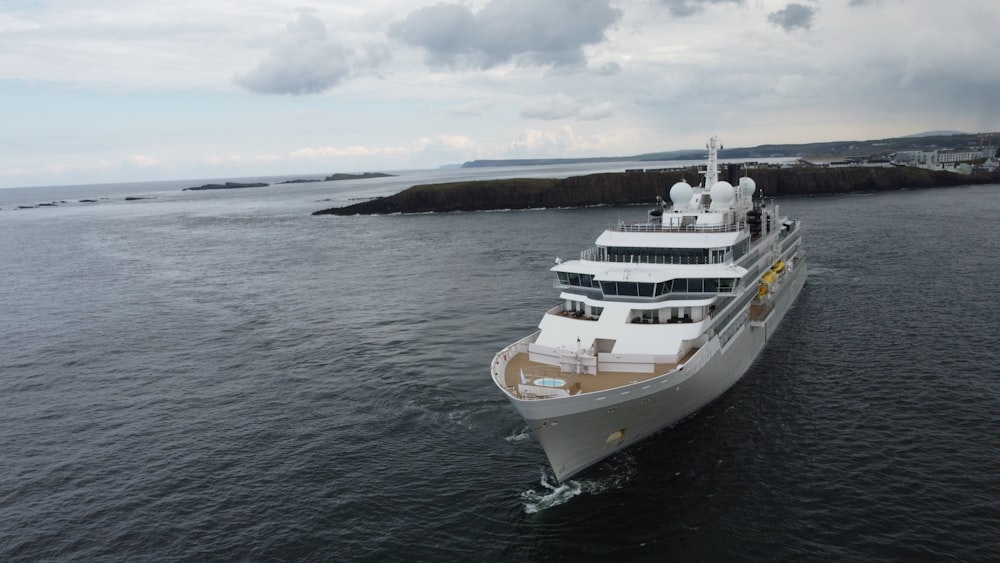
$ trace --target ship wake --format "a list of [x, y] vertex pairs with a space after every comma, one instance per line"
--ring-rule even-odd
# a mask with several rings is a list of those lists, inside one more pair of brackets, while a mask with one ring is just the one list
[[626, 451], [605, 462], [593, 472], [600, 476], [585, 479], [569, 480], [561, 484], [557, 484], [549, 471], [542, 469], [540, 482], [541, 490], [532, 489], [520, 493], [525, 514], [533, 514], [563, 504], [582, 494], [598, 495], [607, 491], [620, 490], [628, 483], [635, 474], [637, 465], [634, 457]]
[[516, 430], [510, 435], [504, 438], [506, 441], [511, 443], [525, 441], [531, 437], [531, 431], [529, 425], [524, 425]]

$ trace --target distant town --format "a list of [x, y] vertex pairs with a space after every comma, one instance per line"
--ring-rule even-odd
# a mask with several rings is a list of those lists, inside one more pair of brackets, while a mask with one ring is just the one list
[[[938, 131], [903, 137], [864, 141], [842, 141], [801, 144], [774, 144], [743, 148], [723, 148], [718, 155], [722, 160], [751, 162], [760, 160], [786, 159], [793, 160], [781, 166], [848, 167], [879, 167], [908, 166], [936, 170], [945, 170], [959, 174], [988, 173], [996, 171], [1000, 165], [996, 143], [1000, 133], [969, 133]], [[518, 166], [564, 164], [591, 162], [654, 162], [704, 159], [706, 152], [702, 149], [660, 152], [621, 157], [607, 157], [576, 159], [537, 159], [477, 160], [461, 164], [463, 168], [494, 166]]]
[[[878, 151], [868, 154], [855, 154], [835, 160], [826, 160], [815, 158], [799, 158], [798, 163], [802, 165], [833, 167], [872, 166], [880, 167], [899, 166], [912, 166], [935, 170], [945, 170], [961, 174], [988, 173], [996, 171], [1000, 166], [998, 159], [998, 148], [994, 145], [994, 133], [977, 134], [975, 144], [970, 146], [937, 148], [932, 144], [928, 147], [908, 150]], [[872, 143], [871, 148], [879, 147], [879, 143]]]

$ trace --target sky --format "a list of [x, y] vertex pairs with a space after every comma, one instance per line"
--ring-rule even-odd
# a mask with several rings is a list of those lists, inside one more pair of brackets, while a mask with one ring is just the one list
[[356, 1], [212, 0], [0, 0], [0, 187], [315, 174], [431, 168], [478, 159], [620, 156], [700, 147], [714, 134], [730, 147], [777, 143], [878, 139], [935, 130], [1000, 131], [1000, 2], [985, 0], [581, 0], [375, 0]]

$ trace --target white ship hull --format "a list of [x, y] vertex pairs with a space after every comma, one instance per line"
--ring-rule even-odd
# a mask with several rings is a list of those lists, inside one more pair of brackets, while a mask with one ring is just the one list
[[557, 479], [563, 481], [609, 456], [695, 413], [719, 397], [742, 377], [759, 354], [799, 294], [806, 280], [806, 265], [803, 259], [789, 275], [782, 293], [776, 296], [773, 312], [761, 323], [747, 322], [722, 350], [715, 337], [684, 365], [671, 372], [640, 383], [615, 389], [603, 394], [594, 394], [539, 401], [510, 398], [513, 405], [530, 426], [544, 450]]

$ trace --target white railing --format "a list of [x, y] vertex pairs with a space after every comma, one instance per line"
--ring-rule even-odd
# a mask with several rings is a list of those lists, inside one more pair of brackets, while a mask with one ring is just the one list
[[[675, 256], [645, 256], [632, 254], [610, 255], [601, 247], [594, 246], [583, 250], [580, 254], [580, 260], [617, 263], [669, 264], [683, 265], [702, 264], [711, 264], [710, 257], [704, 257], [704, 259], [692, 258], [688, 256], [681, 257]], [[723, 263], [722, 260], [714, 263]]]
[[619, 224], [614, 226], [613, 230], [617, 232], [656, 232], [679, 233], [700, 233], [723, 232], [732, 232], [742, 230], [748, 224], [744, 221], [737, 222], [721, 225], [709, 225], [693, 223], [681, 226], [677, 225], [644, 223], [638, 224]]

